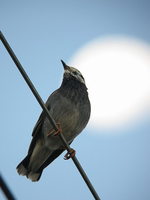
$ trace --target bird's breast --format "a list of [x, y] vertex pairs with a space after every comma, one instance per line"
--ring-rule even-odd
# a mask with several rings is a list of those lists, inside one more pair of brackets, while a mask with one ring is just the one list
[[[57, 123], [59, 123], [62, 129], [62, 132], [65, 138], [68, 142], [70, 142], [83, 130], [87, 123], [89, 119], [90, 113], [90, 104], [88, 99], [86, 97], [86, 101], [80, 94], [80, 99], [79, 97], [77, 101], [77, 96], [72, 96], [71, 98], [67, 96], [61, 95], [60, 94], [58, 99], [58, 97], [56, 97], [52, 100], [51, 98], [50, 113], [56, 122]], [[47, 145], [56, 148], [62, 144], [60, 140], [57, 136], [49, 136], [47, 139], [47, 135], [53, 128], [49, 122], [46, 118], [43, 125], [43, 129]], [[72, 97], [73, 99], [75, 101], [72, 101]]]

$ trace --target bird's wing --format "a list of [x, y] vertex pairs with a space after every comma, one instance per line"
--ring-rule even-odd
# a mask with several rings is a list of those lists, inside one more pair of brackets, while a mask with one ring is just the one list
[[[32, 137], [33, 137], [29, 148], [28, 153], [29, 155], [33, 153], [32, 152], [38, 139], [38, 138], [43, 137], [42, 133], [42, 129], [43, 123], [45, 119], [46, 115], [45, 114], [43, 110], [36, 124], [35, 125], [34, 130], [33, 128]], [[48, 110], [50, 110], [50, 106], [48, 102], [48, 99], [46, 103], [47, 104], [45, 104]], [[54, 95], [56, 91], [55, 91], [50, 95]]]
[[30, 146], [29, 145], [28, 155], [31, 155], [33, 151], [37, 141], [39, 138], [42, 138], [42, 128], [43, 122], [45, 118], [45, 116], [44, 112], [42, 112], [33, 130], [32, 135], [33, 138], [32, 139]]
[[52, 153], [48, 158], [43, 164], [40, 168], [39, 170], [41, 171], [42, 170], [45, 168], [59, 156], [65, 149], [58, 149], [52, 152]]
[[[45, 168], [58, 157], [61, 153], [65, 151], [65, 149], [58, 149], [54, 151], [53, 152], [43, 164], [40, 168], [39, 170], [41, 171], [42, 170]], [[70, 145], [73, 141], [73, 140], [68, 144]]]
[[[32, 135], [34, 137], [40, 132], [45, 118], [46, 116], [43, 110], [33, 130]], [[45, 104], [48, 110], [50, 110], [50, 105], [48, 103], [48, 99], [46, 103], [47, 104]], [[50, 95], [52, 95], [56, 92], [54, 92]]]
[[44, 112], [42, 112], [33, 130], [32, 135], [34, 137], [39, 133], [42, 127], [42, 126], [45, 116]]

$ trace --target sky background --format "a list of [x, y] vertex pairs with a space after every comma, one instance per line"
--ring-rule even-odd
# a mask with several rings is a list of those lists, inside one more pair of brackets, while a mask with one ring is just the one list
[[[0, 28], [10, 44], [44, 101], [46, 100], [50, 93], [59, 87], [62, 78], [63, 70], [60, 59], [68, 62], [73, 55], [83, 46], [94, 39], [109, 36], [120, 35], [138, 39], [150, 45], [150, 0], [129, 0], [125, 1], [113, 0], [83, 0], [73, 1], [69, 0], [59, 1], [44, 0], [34, 1], [16, 1], [0, 0]], [[41, 112], [41, 109], [2, 44], [0, 42], [0, 107], [1, 135], [0, 146], [0, 170], [17, 199], [22, 200], [30, 199], [77, 200], [87, 200], [93, 198], [87, 187], [78, 172], [72, 161], [64, 161], [62, 155], [44, 170], [40, 182], [34, 183], [24, 177], [18, 175], [15, 169], [17, 165], [26, 155], [31, 138], [31, 132]], [[142, 120], [118, 131], [119, 130], [107, 130], [95, 129], [88, 126], [78, 138], [73, 142], [72, 147], [76, 149], [78, 158], [102, 200], [150, 200], [150, 147], [149, 143], [150, 139], [150, 123], [149, 116], [145, 116]], [[4, 199], [3, 194], [0, 192], [0, 199]]]

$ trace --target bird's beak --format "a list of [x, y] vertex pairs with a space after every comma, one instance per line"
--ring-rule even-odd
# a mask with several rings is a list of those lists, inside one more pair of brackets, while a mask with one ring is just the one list
[[66, 64], [62, 59], [61, 61], [63, 65], [65, 71], [66, 70], [70, 70], [70, 67], [67, 65]]

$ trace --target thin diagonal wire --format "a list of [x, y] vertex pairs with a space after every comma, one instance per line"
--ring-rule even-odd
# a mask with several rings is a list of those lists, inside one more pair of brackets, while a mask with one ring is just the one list
[[10, 190], [8, 186], [4, 180], [4, 179], [0, 173], [0, 187], [2, 190], [4, 194], [7, 198], [9, 200], [15, 200], [15, 198], [11, 191]]
[[[56, 131], [58, 130], [56, 123], [50, 114], [43, 101], [28, 76], [18, 59], [12, 49], [4, 36], [0, 30], [0, 38], [3, 44], [7, 50], [12, 59], [28, 85], [35, 97], [45, 113], [50, 122], [53, 126]], [[84, 171], [77, 158], [74, 156], [72, 159], [77, 168], [81, 175], [88, 187], [92, 194], [95, 199], [96, 200], [100, 200], [100, 198], [97, 193], [89, 179]], [[64, 134], [59, 134], [60, 139], [62, 140], [63, 144], [68, 152], [69, 153], [71, 149], [69, 145], [65, 139], [63, 135]]]

